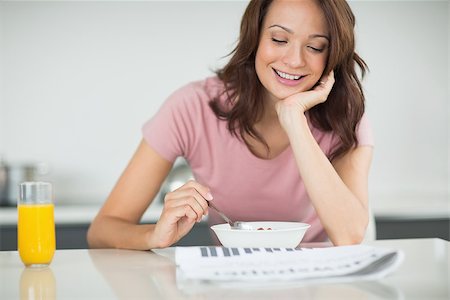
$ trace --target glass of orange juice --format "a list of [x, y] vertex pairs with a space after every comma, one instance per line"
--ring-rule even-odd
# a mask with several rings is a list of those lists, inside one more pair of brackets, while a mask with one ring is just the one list
[[25, 182], [20, 184], [18, 206], [18, 249], [22, 262], [27, 266], [36, 267], [49, 265], [52, 260], [56, 246], [55, 233], [54, 212], [53, 195], [51, 183], [45, 182]]

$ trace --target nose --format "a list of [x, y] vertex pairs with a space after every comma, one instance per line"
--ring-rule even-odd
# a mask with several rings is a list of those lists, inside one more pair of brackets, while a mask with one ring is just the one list
[[305, 64], [305, 59], [303, 51], [301, 48], [295, 45], [291, 45], [291, 46], [287, 48], [285, 53], [282, 59], [282, 62], [291, 68], [296, 68], [303, 67]]

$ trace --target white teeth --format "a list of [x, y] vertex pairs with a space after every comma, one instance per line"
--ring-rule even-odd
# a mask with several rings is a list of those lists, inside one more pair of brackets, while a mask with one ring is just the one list
[[280, 72], [282, 71], [275, 70], [278, 75], [283, 78], [291, 80], [297, 80], [302, 76], [291, 75], [286, 73]]

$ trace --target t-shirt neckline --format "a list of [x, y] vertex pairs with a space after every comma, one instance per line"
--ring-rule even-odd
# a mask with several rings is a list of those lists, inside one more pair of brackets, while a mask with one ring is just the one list
[[270, 168], [275, 165], [281, 164], [284, 161], [291, 155], [292, 155], [292, 150], [290, 145], [289, 145], [281, 152], [276, 156], [274, 158], [268, 159], [261, 158], [257, 156], [251, 151], [243, 140], [242, 138], [236, 140], [243, 149], [242, 153], [243, 152], [249, 160], [255, 167], [262, 168], [267, 169], [265, 168]]

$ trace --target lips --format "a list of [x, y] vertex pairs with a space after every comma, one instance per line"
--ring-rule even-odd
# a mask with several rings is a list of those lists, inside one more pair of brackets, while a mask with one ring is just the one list
[[279, 70], [273, 69], [277, 76], [283, 79], [288, 80], [297, 81], [304, 77], [304, 75], [292, 74], [283, 72]]

